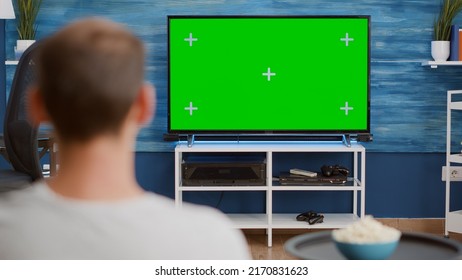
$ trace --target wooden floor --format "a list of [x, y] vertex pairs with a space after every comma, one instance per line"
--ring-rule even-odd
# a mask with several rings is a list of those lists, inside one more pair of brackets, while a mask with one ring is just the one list
[[[273, 247], [267, 247], [267, 238], [264, 231], [260, 230], [244, 230], [248, 242], [253, 259], [260, 260], [287, 260], [296, 259], [284, 250], [284, 243], [289, 239], [297, 235], [312, 232], [309, 230], [280, 230], [282, 231], [273, 230]], [[377, 219], [387, 225], [398, 229], [403, 232], [422, 232], [444, 237], [444, 219]], [[462, 234], [450, 233], [449, 235], [450, 239], [457, 240], [462, 242]]]

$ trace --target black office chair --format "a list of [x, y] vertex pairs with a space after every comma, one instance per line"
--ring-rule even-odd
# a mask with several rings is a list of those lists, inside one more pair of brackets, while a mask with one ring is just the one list
[[30, 86], [35, 80], [35, 65], [33, 59], [34, 52], [37, 48], [37, 42], [26, 50], [21, 57], [18, 63], [12, 84], [4, 121], [3, 141], [7, 159], [12, 164], [13, 170], [0, 170], [0, 193], [12, 190], [24, 188], [34, 181], [43, 177], [43, 175], [39, 160], [38, 127], [31, 125], [27, 117], [27, 91]]

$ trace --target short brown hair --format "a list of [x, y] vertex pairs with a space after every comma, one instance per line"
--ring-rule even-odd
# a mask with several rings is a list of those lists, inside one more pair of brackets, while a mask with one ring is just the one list
[[123, 26], [107, 20], [93, 18], [80, 20], [73, 23], [41, 42], [36, 60], [38, 67], [38, 88], [42, 95], [46, 110], [61, 141], [80, 142], [86, 141], [102, 134], [117, 133], [141, 87], [144, 79], [144, 51], [142, 42]]

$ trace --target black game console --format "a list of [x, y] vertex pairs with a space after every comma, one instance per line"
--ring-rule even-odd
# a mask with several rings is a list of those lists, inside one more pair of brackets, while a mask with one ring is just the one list
[[264, 160], [252, 160], [226, 161], [213, 162], [205, 161], [189, 160], [182, 163], [182, 185], [185, 186], [262, 186], [266, 185], [266, 164]]
[[292, 174], [288, 172], [281, 172], [279, 175], [279, 183], [282, 185], [303, 185], [301, 186], [308, 185], [342, 185], [346, 184], [347, 180], [347, 176], [340, 174], [332, 175], [328, 177], [323, 175], [321, 172], [318, 172], [316, 177], [311, 177], [300, 175]]

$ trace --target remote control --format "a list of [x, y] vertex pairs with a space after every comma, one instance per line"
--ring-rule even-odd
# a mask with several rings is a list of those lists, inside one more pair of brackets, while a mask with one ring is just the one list
[[308, 170], [296, 169], [290, 169], [290, 173], [293, 174], [305, 176], [310, 177], [317, 177], [317, 173], [316, 172], [306, 171]]

